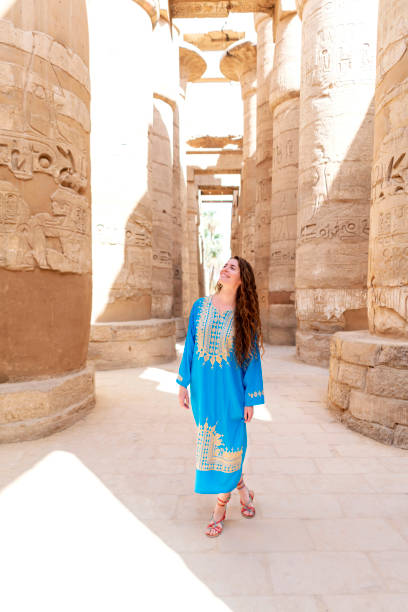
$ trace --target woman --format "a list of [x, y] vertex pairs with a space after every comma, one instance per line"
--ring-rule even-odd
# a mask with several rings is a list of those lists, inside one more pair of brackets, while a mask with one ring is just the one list
[[234, 489], [238, 488], [242, 505], [241, 512], [245, 518], [252, 518], [255, 514], [253, 503], [254, 494], [243, 484], [242, 469], [247, 444], [246, 425], [253, 417], [253, 406], [264, 402], [263, 384], [259, 346], [263, 347], [258, 300], [253, 269], [245, 259], [235, 256], [226, 263], [221, 272], [214, 295], [198, 299], [192, 306], [184, 351], [177, 379], [179, 386], [179, 402], [182, 407], [190, 408], [190, 401], [187, 388], [190, 384], [192, 410], [198, 430], [196, 454], [196, 470], [195, 493], [218, 493], [217, 503], [206, 532], [208, 536], [215, 537], [221, 534], [226, 513], [226, 506]]

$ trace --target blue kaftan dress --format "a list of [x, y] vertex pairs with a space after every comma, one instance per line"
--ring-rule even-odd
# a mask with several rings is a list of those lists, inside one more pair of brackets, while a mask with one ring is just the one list
[[196, 470], [195, 493], [225, 493], [233, 490], [239, 482], [247, 445], [246, 424], [244, 420], [244, 407], [264, 403], [263, 380], [259, 350], [257, 346], [250, 361], [243, 367], [239, 366], [234, 354], [234, 344], [233, 311], [219, 312], [212, 303], [211, 295], [197, 300], [191, 310], [186, 341], [177, 379], [178, 383], [186, 388], [190, 385], [191, 404], [197, 429]]

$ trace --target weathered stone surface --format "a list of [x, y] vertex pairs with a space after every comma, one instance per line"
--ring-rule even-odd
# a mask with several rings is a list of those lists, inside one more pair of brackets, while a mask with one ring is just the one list
[[[173, 305], [173, 277], [174, 211], [173, 189], [174, 127], [174, 105], [171, 101], [163, 100], [154, 93], [153, 108], [153, 121], [150, 132], [150, 151], [152, 181], [152, 318], [168, 318], [172, 315]], [[162, 53], [167, 52], [163, 48]]]
[[297, 302], [300, 308], [299, 317], [320, 320], [322, 313], [333, 332], [340, 328], [347, 329], [347, 310], [359, 310], [366, 307], [365, 288], [366, 284], [369, 222], [370, 181], [373, 135], [373, 106], [377, 20], [376, 2], [371, 0], [332, 2], [328, 0], [300, 0], [298, 4], [302, 19], [302, 84], [300, 96], [298, 241], [296, 256], [296, 274]]
[[330, 360], [329, 371], [330, 380], [334, 380], [337, 381], [338, 379], [339, 366], [341, 362], [335, 357], [331, 354], [330, 356]]
[[[74, 6], [43, 1], [40, 6], [23, 0], [17, 4], [9, 3], [7, 18], [0, 21], [0, 62], [2, 101], [0, 111], [0, 287], [0, 379], [12, 382], [42, 376], [59, 375], [85, 366], [91, 291], [91, 255], [89, 139], [90, 125], [89, 100], [88, 37], [85, 1], [77, 1]], [[79, 25], [75, 32], [62, 24], [68, 19], [76, 20]], [[49, 20], [40, 20], [41, 12], [51, 15]]]
[[[294, 11], [287, 13], [282, 11], [281, 2], [278, 2], [275, 10], [276, 20], [274, 25], [275, 33], [275, 50], [274, 61], [270, 84], [269, 103], [273, 118], [273, 143], [270, 235], [269, 288], [269, 293], [293, 292], [295, 288], [295, 261], [296, 237], [298, 162], [299, 93], [300, 87], [300, 61], [301, 25], [298, 17]], [[269, 314], [269, 326], [272, 332], [275, 306], [270, 305]], [[291, 318], [289, 326], [293, 326], [292, 341], [295, 340], [296, 319]]]
[[394, 435], [394, 431], [393, 429], [380, 424], [366, 421], [356, 418], [348, 411], [342, 416], [342, 422], [346, 424], [351, 429], [366, 436], [374, 439], [385, 444], [389, 444], [395, 443]]
[[363, 366], [351, 364], [340, 360], [338, 369], [337, 380], [351, 387], [361, 389], [365, 387], [367, 368]]
[[408, 401], [395, 399], [373, 395], [352, 389], [350, 399], [350, 412], [357, 418], [367, 421], [375, 422], [389, 427], [393, 427], [397, 424], [408, 424]]
[[[80, 383], [70, 389], [66, 379], [85, 368], [91, 303], [91, 233], [89, 136], [90, 132], [90, 91], [87, 14], [85, 1], [54, 3], [49, 0], [33, 3], [27, 0], [2, 6], [0, 25], [0, 72], [1, 76], [0, 137], [0, 358], [0, 441], [11, 441], [44, 435], [65, 426], [64, 421], [72, 422], [93, 405], [93, 377], [87, 377], [88, 385]], [[50, 380], [47, 388], [36, 386], [39, 379]]]
[[366, 392], [376, 395], [401, 399], [408, 399], [408, 369], [397, 369], [385, 366], [376, 366], [378, 367], [368, 369]]
[[368, 283], [369, 328], [371, 332], [395, 337], [408, 338], [408, 251], [407, 159], [408, 135], [406, 127], [408, 122], [408, 57], [406, 47], [406, 22], [408, 18], [408, 4], [403, 0], [380, 0], [380, 18], [378, 35], [377, 75], [375, 121], [374, 156], [372, 178], [372, 202]]
[[269, 104], [269, 92], [274, 53], [273, 34], [273, 21], [269, 14], [259, 13], [254, 16], [257, 35], [257, 109], [256, 122], [257, 126], [256, 143], [256, 195], [255, 218], [255, 266], [254, 270], [259, 301], [261, 321], [265, 328], [267, 324], [269, 305], [268, 296], [270, 249], [271, 176], [272, 166], [272, 141], [273, 133], [272, 114]]
[[115, 369], [137, 367], [163, 363], [175, 358], [176, 326], [174, 319], [170, 320], [151, 319], [147, 321], [140, 321], [120, 323], [93, 324], [91, 330], [91, 338], [88, 357], [98, 370]]
[[283, 328], [295, 328], [295, 320], [296, 322], [295, 309], [294, 304], [271, 304], [270, 307], [269, 322], [272, 327]]
[[396, 446], [406, 449], [408, 449], [408, 426], [404, 425], [397, 425], [395, 428], [394, 436], [394, 440], [393, 441]]
[[328, 388], [328, 396], [329, 400], [338, 407], [344, 410], [348, 409], [349, 405], [350, 397], [350, 388], [346, 385], [338, 382], [330, 377]]
[[296, 331], [294, 327], [288, 328], [281, 328], [270, 326], [268, 324], [266, 338], [267, 342], [273, 345], [295, 345], [295, 333]]
[[391, 337], [390, 339], [382, 338], [381, 348], [380, 349], [376, 361], [377, 363], [391, 366], [397, 368], [408, 368], [408, 343], [399, 342], [397, 345]]
[[318, 335], [297, 329], [296, 333], [296, 354], [299, 359], [307, 363], [318, 365], [327, 366], [329, 365], [330, 355], [330, 335], [321, 333]]
[[0, 385], [0, 442], [12, 442], [33, 439], [47, 435], [68, 427], [92, 409], [95, 403], [94, 390], [94, 377], [92, 368], [88, 367], [83, 370], [63, 376], [35, 381], [12, 383]]
[[261, 2], [258, 0], [223, 0], [199, 2], [194, 0], [171, 0], [171, 9], [173, 18], [212, 17], [228, 17], [230, 11], [247, 13], [261, 11], [272, 10], [274, 4], [274, 0], [268, 0]]
[[333, 338], [333, 341], [338, 343], [339, 350], [338, 354], [344, 362], [345, 361], [356, 364], [370, 366], [374, 366], [378, 361], [378, 356], [381, 350], [381, 346], [367, 332], [361, 331], [363, 332], [337, 332]]

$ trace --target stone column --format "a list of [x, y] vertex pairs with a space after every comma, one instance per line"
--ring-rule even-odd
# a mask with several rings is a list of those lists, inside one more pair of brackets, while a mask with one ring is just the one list
[[[0, 118], [0, 443], [37, 438], [67, 427], [89, 411], [94, 405], [93, 371], [86, 366], [91, 304], [91, 222], [89, 142], [90, 124], [89, 103], [90, 95], [86, 2], [79, 0], [55, 4], [49, 0], [21, 0], [2, 12], [0, 23], [1, 110]], [[76, 28], [68, 27], [74, 20]]]
[[152, 166], [152, 153], [149, 140], [149, 131], [153, 118], [153, 77], [155, 72], [152, 25], [157, 22], [158, 10], [153, 1], [119, 0], [113, 8], [110, 0], [88, 0], [91, 48], [91, 76], [93, 85], [92, 106], [92, 182], [94, 206], [94, 288], [93, 303], [94, 309], [89, 356], [99, 369], [145, 365], [171, 359], [174, 354], [174, 322], [152, 320], [152, 214], [154, 190]]
[[254, 16], [257, 35], [257, 106], [256, 123], [257, 127], [256, 142], [256, 187], [255, 222], [255, 273], [262, 325], [267, 339], [268, 315], [268, 279], [270, 252], [270, 226], [271, 192], [272, 150], [272, 114], [269, 104], [269, 93], [274, 51], [273, 34], [273, 21], [271, 16], [265, 13], [258, 13]]
[[234, 193], [231, 212], [231, 240], [230, 238], [231, 252], [233, 254], [237, 254], [239, 251], [239, 242], [238, 238], [239, 228], [239, 219], [238, 221], [239, 213], [239, 195], [237, 190]]
[[174, 240], [179, 205], [174, 200], [174, 196], [179, 197], [177, 186], [173, 180], [176, 163], [175, 158], [178, 154], [178, 124], [175, 120], [176, 103], [178, 99], [180, 78], [179, 67], [178, 31], [171, 25], [167, 5], [161, 3], [160, 18], [154, 29], [153, 39], [155, 63], [153, 81], [153, 122], [150, 134], [150, 158], [152, 177], [152, 296], [152, 316], [156, 318], [169, 318], [173, 316], [174, 276], [175, 272], [173, 264], [174, 247], [176, 247], [176, 258], [179, 259], [178, 247]]
[[295, 268], [298, 162], [298, 143], [301, 27], [293, 1], [284, 0], [276, 3], [274, 19], [275, 54], [270, 86], [270, 107], [273, 114], [273, 146], [270, 236], [269, 291], [269, 312], [267, 332], [267, 339], [271, 344], [290, 345], [295, 343], [296, 318], [295, 313]]
[[240, 81], [244, 108], [243, 153], [241, 180], [241, 195], [239, 205], [239, 214], [240, 218], [239, 229], [239, 236], [240, 252], [235, 254], [240, 255], [249, 261], [255, 267], [255, 213], [256, 191], [256, 112], [257, 108], [256, 91], [256, 45], [249, 41], [243, 41], [230, 46], [221, 60], [220, 67], [222, 73], [231, 80]]
[[195, 180], [194, 168], [187, 167], [187, 220], [188, 230], [187, 237], [189, 249], [189, 290], [190, 306], [200, 297], [199, 280], [199, 267], [200, 263], [199, 254], [199, 231], [198, 233], [199, 221], [198, 190]]
[[372, 158], [376, 33], [376, 0], [343, 0], [339, 3], [328, 0], [297, 0], [302, 22], [302, 75], [300, 103], [298, 225], [298, 240], [296, 264], [296, 301], [298, 324], [296, 339], [298, 358], [309, 363], [327, 365], [329, 358], [329, 345], [331, 334], [337, 330], [367, 329], [366, 292], [369, 223], [370, 179]]
[[[192, 295], [192, 285], [197, 281], [195, 273], [192, 279], [190, 273], [190, 257], [196, 262], [196, 256], [192, 252], [194, 240], [198, 240], [197, 227], [195, 221], [196, 215], [195, 210], [189, 212], [187, 188], [187, 175], [186, 146], [183, 128], [183, 120], [184, 108], [186, 103], [188, 82], [197, 80], [204, 74], [207, 64], [197, 48], [185, 42], [180, 42], [179, 51], [180, 82], [179, 101], [178, 105], [180, 117], [180, 165], [181, 225], [180, 246], [182, 258], [182, 310], [178, 317], [183, 317], [184, 323], [184, 335], [187, 328], [189, 314], [193, 302]], [[193, 294], [198, 296], [198, 285]], [[189, 231], [193, 230], [192, 236]]]
[[372, 199], [370, 221], [368, 281], [368, 308], [369, 332], [339, 332], [332, 337], [328, 403], [346, 425], [355, 430], [386, 443], [408, 449], [408, 199], [408, 56], [406, 46], [407, 39], [408, 5], [404, 0], [379, 0], [377, 70], [375, 109], [374, 158], [372, 176]]

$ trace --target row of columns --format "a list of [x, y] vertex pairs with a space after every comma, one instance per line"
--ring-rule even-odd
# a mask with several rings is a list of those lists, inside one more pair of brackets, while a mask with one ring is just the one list
[[407, 135], [408, 115], [408, 56], [406, 47], [408, 15], [408, 5], [402, 0], [379, 0], [378, 42], [375, 99], [373, 162], [371, 174], [371, 198], [368, 252], [367, 302], [369, 331], [336, 332], [331, 341], [330, 375], [328, 395], [328, 405], [346, 425], [355, 430], [386, 443], [408, 449], [408, 209], [408, 168], [407, 157], [408, 139]]
[[[407, 111], [408, 64], [406, 46], [408, 9], [403, 0], [380, 0], [379, 4], [370, 0], [333, 2], [328, 0], [277, 1], [271, 25], [269, 15], [256, 16], [258, 68], [257, 104], [245, 106], [243, 177], [241, 198], [233, 217], [233, 237], [239, 253], [255, 264], [265, 335], [272, 344], [296, 342], [297, 356], [307, 363], [326, 365], [330, 362], [328, 405], [346, 425], [374, 438], [408, 448], [408, 298]], [[241, 50], [254, 47], [247, 42], [230, 47], [220, 67], [229, 78], [241, 79], [255, 63]], [[248, 125], [257, 125], [256, 170], [251, 164], [253, 153]], [[265, 76], [273, 56], [273, 67], [269, 74], [269, 109], [265, 108]], [[265, 168], [272, 133], [271, 175]], [[257, 181], [257, 198], [245, 187], [253, 180]], [[266, 308], [264, 273], [269, 272], [268, 297]], [[253, 207], [255, 201], [256, 230], [251, 242]], [[275, 46], [267, 43], [272, 29]]]
[[[309, 363], [328, 365], [331, 335], [336, 331], [367, 328], [366, 287], [368, 252], [370, 177], [372, 162], [376, 33], [377, 16], [369, 0], [363, 0], [355, 9], [352, 0], [335, 3], [330, 0], [279, 0], [272, 14], [257, 14], [255, 19], [258, 41], [257, 48], [249, 42], [240, 42], [230, 47], [221, 61], [221, 70], [230, 78], [241, 81], [243, 96], [247, 96], [247, 75], [251, 73], [253, 84], [256, 60], [258, 68], [256, 89], [257, 103], [244, 103], [244, 147], [241, 194], [234, 234], [240, 253], [255, 265], [262, 317], [266, 339], [273, 344], [296, 344], [298, 357]], [[256, 138], [249, 127], [257, 125]]]

